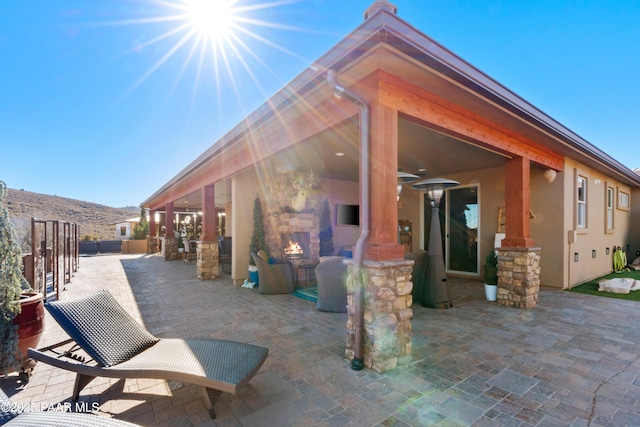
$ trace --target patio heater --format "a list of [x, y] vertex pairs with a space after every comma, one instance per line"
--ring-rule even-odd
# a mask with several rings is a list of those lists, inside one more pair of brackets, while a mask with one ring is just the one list
[[426, 290], [423, 293], [421, 304], [427, 308], [446, 309], [452, 307], [452, 303], [449, 295], [446, 271], [442, 249], [442, 244], [441, 229], [439, 215], [439, 206], [442, 196], [447, 188], [453, 187], [459, 185], [459, 182], [442, 178], [431, 178], [419, 182], [412, 185], [412, 188], [419, 190], [426, 191], [429, 198], [432, 210], [430, 231], [428, 247], [428, 265]]
[[402, 190], [402, 186], [407, 183], [415, 181], [419, 179], [419, 176], [412, 174], [398, 171], [397, 174], [397, 201], [399, 201], [399, 198]]

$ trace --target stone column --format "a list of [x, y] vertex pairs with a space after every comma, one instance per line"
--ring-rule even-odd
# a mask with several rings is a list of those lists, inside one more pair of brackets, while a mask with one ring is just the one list
[[498, 283], [497, 298], [498, 304], [506, 306], [511, 306], [519, 308], [530, 308], [535, 307], [538, 301], [540, 282], [540, 248], [515, 248], [498, 248]]
[[208, 280], [219, 276], [219, 250], [217, 241], [199, 241], [196, 243], [197, 247], [197, 277], [201, 280]]
[[[411, 293], [413, 285], [411, 281], [411, 273], [414, 260], [403, 260], [379, 261], [363, 260], [362, 272], [365, 278], [364, 307], [364, 342], [363, 351], [364, 365], [380, 373], [388, 371], [395, 368], [399, 365], [406, 365], [412, 360], [411, 351], [412, 346], [411, 339], [412, 298]], [[348, 268], [347, 286], [348, 290], [347, 302], [348, 306], [347, 339], [345, 354], [348, 359], [353, 360], [355, 349], [354, 289], [357, 284], [352, 276], [353, 260], [347, 260]]]
[[182, 254], [178, 250], [178, 238], [174, 237], [165, 237], [163, 242], [164, 246], [164, 257], [165, 261], [178, 260], [182, 258]]

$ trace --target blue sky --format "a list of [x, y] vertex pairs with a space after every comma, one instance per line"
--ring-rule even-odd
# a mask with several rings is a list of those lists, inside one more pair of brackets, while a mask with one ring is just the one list
[[[185, 39], [188, 30], [178, 28], [193, 21], [165, 19], [183, 12], [175, 8], [188, 0], [3, 0], [0, 8], [0, 178], [12, 188], [79, 199], [115, 207], [140, 204], [235, 125], [361, 23], [364, 11], [374, 0], [237, 0], [243, 31], [236, 30], [236, 52], [226, 45], [227, 59], [215, 65], [209, 49], [203, 55], [195, 37]], [[638, 116], [640, 92], [640, 1], [566, 1], [394, 0], [399, 16], [631, 169], [640, 167], [640, 120]]]

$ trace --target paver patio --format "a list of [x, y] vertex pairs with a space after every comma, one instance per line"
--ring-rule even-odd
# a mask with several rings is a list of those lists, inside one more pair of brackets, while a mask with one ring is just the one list
[[[269, 356], [260, 372], [236, 396], [224, 395], [215, 408], [218, 417], [211, 421], [198, 387], [155, 380], [118, 380], [97, 378], [80, 394], [83, 402], [99, 402], [99, 414], [150, 426], [179, 426], [202, 425], [233, 426], [414, 426], [430, 425], [463, 426], [640, 426], [640, 306], [637, 302], [595, 297], [542, 288], [538, 307], [527, 310], [505, 308], [484, 300], [482, 283], [449, 278], [454, 308], [439, 311], [414, 305], [413, 332], [413, 363], [381, 375], [369, 370], [353, 371], [344, 357], [346, 314], [317, 312], [314, 303], [289, 295], [259, 295], [258, 290], [231, 286], [230, 279], [198, 281], [194, 264], [186, 265], [179, 261], [166, 262], [158, 256], [114, 255], [81, 258], [78, 272], [62, 294], [63, 299], [107, 288], [126, 309], [158, 337], [206, 337], [231, 339], [269, 347]], [[75, 374], [39, 363], [28, 385], [20, 385], [14, 373], [0, 380], [0, 386], [17, 403], [31, 403], [34, 407], [70, 402]], [[65, 335], [48, 315], [42, 346], [59, 341]]]

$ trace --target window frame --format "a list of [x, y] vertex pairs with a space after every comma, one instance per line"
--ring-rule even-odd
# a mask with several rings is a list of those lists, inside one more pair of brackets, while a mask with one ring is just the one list
[[[585, 233], [588, 231], [589, 217], [588, 213], [589, 199], [588, 193], [589, 189], [589, 176], [581, 171], [576, 170], [575, 177], [575, 195], [574, 199], [575, 213], [574, 222], [575, 220], [575, 228], [581, 233]], [[582, 200], [580, 198], [581, 194], [580, 190], [581, 186], [578, 184], [582, 181], [583, 185]], [[582, 205], [582, 212], [581, 210]]]
[[[617, 209], [627, 211], [631, 210], [630, 209], [630, 194], [628, 191], [624, 191], [619, 188], [618, 187], [617, 196]], [[623, 200], [624, 197], [624, 202]]]
[[616, 187], [605, 182], [605, 233], [610, 234], [614, 232], [615, 228], [615, 215], [616, 193]]

